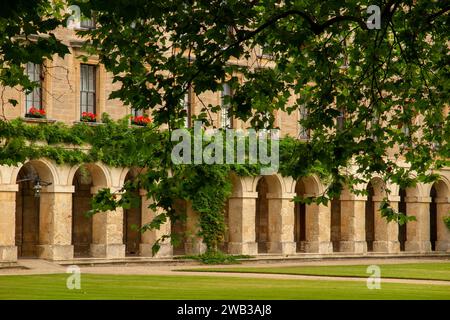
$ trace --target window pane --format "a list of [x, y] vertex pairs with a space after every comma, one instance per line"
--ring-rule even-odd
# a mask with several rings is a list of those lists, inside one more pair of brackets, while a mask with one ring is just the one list
[[26, 73], [30, 81], [37, 82], [38, 86], [34, 88], [32, 92], [28, 93], [25, 100], [26, 113], [28, 113], [31, 107], [34, 107], [38, 109], [42, 109], [42, 101], [41, 96], [42, 80], [40, 76], [40, 72], [41, 68], [40, 65], [29, 62], [26, 65]]
[[90, 112], [95, 114], [95, 97], [96, 89], [95, 76], [96, 66], [90, 65], [82, 64], [80, 69], [81, 71], [80, 78], [81, 76], [80, 83], [80, 96], [81, 112]]

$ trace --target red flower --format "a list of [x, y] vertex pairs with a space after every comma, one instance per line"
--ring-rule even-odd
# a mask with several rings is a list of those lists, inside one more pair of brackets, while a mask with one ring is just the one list
[[39, 118], [45, 117], [46, 113], [44, 109], [38, 109], [33, 106], [29, 109], [28, 114], [29, 115], [36, 117], [41, 117]]
[[131, 116], [131, 121], [133, 124], [144, 125], [145, 125], [151, 122], [151, 119], [147, 116], [134, 116], [136, 117]]
[[88, 122], [94, 122], [96, 117], [96, 115], [90, 112], [82, 112], [81, 117], [81, 121]]

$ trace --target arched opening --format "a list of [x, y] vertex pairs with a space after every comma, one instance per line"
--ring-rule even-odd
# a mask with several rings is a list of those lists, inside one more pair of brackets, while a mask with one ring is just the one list
[[48, 205], [49, 201], [46, 187], [50, 185], [54, 182], [51, 170], [45, 162], [38, 160], [33, 160], [28, 162], [20, 169], [16, 178], [16, 182], [19, 186], [19, 190], [16, 194], [16, 202], [15, 243], [18, 249], [18, 257], [38, 257], [41, 253], [39, 249], [40, 245], [48, 244], [48, 235], [50, 231]]
[[445, 218], [449, 216], [450, 210], [450, 191], [449, 184], [442, 180], [440, 180], [434, 183], [430, 191], [431, 202], [430, 205], [430, 237], [431, 247], [433, 251], [441, 251], [446, 252], [449, 250], [450, 232], [444, 221]]
[[373, 183], [369, 182], [367, 186], [367, 198], [365, 206], [365, 233], [367, 245], [367, 251], [369, 252], [373, 251], [373, 245], [375, 238], [375, 209], [373, 201], [374, 191]]
[[171, 240], [173, 248], [173, 255], [182, 255], [186, 254], [185, 241], [186, 243], [186, 232], [187, 226], [186, 228], [187, 210], [187, 204], [185, 200], [177, 200], [174, 204], [174, 208], [180, 218], [176, 221], [171, 223], [171, 235], [172, 239]]
[[[305, 252], [306, 232], [306, 205], [300, 202], [296, 202], [295, 205], [294, 229], [294, 240], [296, 243], [296, 252]], [[300, 198], [305, 195], [305, 187], [303, 181], [299, 180], [296, 185], [295, 192], [296, 190], [296, 196]]]
[[256, 200], [255, 228], [256, 232], [256, 238], [258, 253], [267, 253], [268, 251], [267, 244], [268, 240], [268, 231], [269, 209], [267, 195], [269, 188], [266, 178], [262, 177], [258, 182], [256, 189], [258, 196]]
[[331, 239], [333, 248], [333, 252], [339, 252], [340, 250], [339, 246], [341, 237], [341, 203], [339, 198], [333, 198], [331, 201]]
[[[398, 240], [400, 244], [400, 251], [405, 251], [405, 247], [407, 239], [407, 223], [404, 223], [400, 225], [399, 226]], [[398, 210], [400, 213], [407, 214], [406, 197], [406, 190], [404, 189], [400, 189], [399, 192], [400, 200], [398, 206]]]
[[430, 205], [430, 225], [429, 223], [430, 231], [430, 235], [431, 249], [432, 251], [436, 251], [437, 231], [437, 214], [438, 216], [437, 201], [438, 193], [436, 188], [436, 184], [433, 184], [430, 193], [431, 200]]
[[37, 257], [38, 255], [39, 236], [40, 212], [40, 197], [35, 196], [33, 179], [30, 179], [33, 174], [37, 174], [33, 166], [29, 164], [25, 164], [19, 171], [17, 178], [19, 189], [16, 195], [16, 223], [15, 244], [17, 247], [18, 253], [18, 257]]
[[76, 172], [73, 179], [73, 184], [75, 188], [75, 191], [72, 196], [72, 206], [73, 210], [72, 217], [72, 243], [74, 247], [74, 257], [90, 257], [90, 248], [93, 236], [93, 222], [92, 218], [87, 216], [86, 212], [91, 209], [91, 197], [92, 199], [91, 188], [93, 185], [93, 179], [91, 174], [85, 167], [80, 167]]
[[[128, 209], [124, 209], [123, 222], [123, 242], [125, 245], [126, 252], [125, 250], [126, 255], [130, 256], [134, 256], [139, 255], [139, 249], [141, 241], [141, 233], [139, 229], [141, 225], [142, 217], [142, 204], [139, 200], [139, 206], [135, 207], [132, 207]], [[128, 173], [124, 181], [132, 181], [134, 176], [130, 173]], [[140, 196], [138, 190], [134, 190], [134, 195], [138, 200]]]

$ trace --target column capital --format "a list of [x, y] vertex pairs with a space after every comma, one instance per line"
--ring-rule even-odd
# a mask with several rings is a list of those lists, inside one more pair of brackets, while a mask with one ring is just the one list
[[42, 193], [74, 193], [75, 191], [75, 186], [71, 185], [53, 185], [53, 184], [48, 186], [43, 189]]
[[405, 202], [416, 203], [430, 203], [432, 199], [430, 198], [432, 197], [407, 197], [409, 196], [405, 197]]
[[344, 201], [365, 201], [367, 200], [367, 196], [363, 195], [348, 194], [344, 194], [340, 196], [339, 200]]
[[284, 193], [280, 194], [274, 193], [267, 193], [266, 196], [267, 199], [282, 199], [293, 200], [296, 195], [296, 193]]
[[101, 186], [92, 186], [90, 190], [91, 192], [91, 194], [96, 194], [102, 189], [106, 189], [104, 188], [110, 189], [111, 193], [113, 193], [118, 191], [122, 188], [121, 187], [117, 187]]
[[450, 197], [435, 197], [434, 200], [435, 203], [449, 203], [450, 205]]
[[240, 195], [236, 195], [232, 194], [230, 197], [230, 199], [254, 199], [258, 198], [258, 192], [242, 192], [242, 194]]
[[19, 185], [17, 184], [0, 184], [0, 192], [17, 192], [19, 189]]

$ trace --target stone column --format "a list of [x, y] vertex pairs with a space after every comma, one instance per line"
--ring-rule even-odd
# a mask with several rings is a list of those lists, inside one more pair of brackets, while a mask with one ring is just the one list
[[415, 216], [417, 221], [411, 221], [407, 222], [407, 240], [405, 244], [405, 251], [422, 252], [431, 252], [430, 231], [430, 207], [431, 197], [406, 197], [405, 200], [406, 201], [407, 213], [410, 216]]
[[[400, 244], [398, 240], [398, 225], [395, 221], [387, 222], [386, 218], [382, 217], [380, 210], [380, 206], [385, 196], [373, 196], [372, 198], [374, 209], [374, 234], [373, 251], [375, 252], [396, 253], [400, 252]], [[400, 196], [389, 196], [389, 200], [394, 210], [398, 209], [398, 203], [400, 200]]]
[[435, 200], [437, 208], [437, 239], [435, 247], [436, 252], [437, 251], [450, 252], [450, 231], [444, 222], [444, 218], [449, 216], [450, 210], [450, 197], [436, 197]]
[[0, 202], [1, 206], [0, 215], [0, 262], [13, 262], [17, 260], [17, 248], [15, 245], [15, 233], [16, 227], [15, 222], [16, 200], [16, 194], [19, 188], [17, 184], [11, 184], [9, 185], [0, 185]]
[[185, 251], [187, 255], [195, 255], [205, 253], [207, 248], [205, 243], [203, 243], [203, 239], [197, 235], [197, 234], [200, 229], [199, 222], [199, 214], [192, 209], [192, 205], [188, 200], [186, 206], [186, 232]]
[[[101, 212], [93, 215], [93, 233], [92, 237], [91, 252], [92, 257], [113, 259], [116, 258], [125, 258], [125, 244], [123, 244], [123, 208], [118, 208], [114, 211]], [[91, 194], [96, 194], [101, 189], [106, 188], [102, 186], [95, 186], [91, 188]], [[113, 192], [121, 188], [110, 188], [112, 193]]]
[[[306, 236], [305, 251], [309, 253], [332, 253], [333, 249], [331, 239], [331, 207], [313, 203], [305, 206], [306, 210]], [[305, 194], [304, 197], [311, 196]]]
[[230, 254], [256, 255], [258, 252], [257, 248], [255, 228], [256, 200], [258, 196], [258, 192], [244, 192], [242, 196], [233, 196], [229, 198], [229, 237], [228, 250]]
[[74, 186], [58, 185], [51, 185], [41, 192], [40, 199], [39, 230], [39, 234], [38, 257], [51, 260], [66, 260], [73, 259], [74, 251], [72, 243], [72, 193], [75, 191]]
[[273, 253], [292, 254], [296, 252], [296, 244], [294, 240], [294, 225], [295, 205], [293, 199], [296, 193], [287, 193], [280, 196], [275, 194], [267, 193], [268, 205], [268, 239], [267, 248], [269, 253]]
[[[153, 256], [152, 248], [156, 240], [159, 239], [164, 235], [170, 235], [171, 229], [170, 219], [167, 222], [161, 225], [159, 229], [155, 229], [146, 231], [141, 235], [140, 254], [142, 256], [150, 257]], [[141, 202], [142, 200], [141, 209], [142, 225], [149, 223], [158, 215], [158, 212], [153, 211], [149, 206], [153, 203], [153, 199], [147, 199], [147, 191], [143, 190], [140, 190]], [[173, 255], [173, 249], [169, 239], [165, 239], [164, 241], [160, 242], [160, 246], [159, 250], [155, 255], [155, 257], [164, 257]]]
[[339, 244], [340, 252], [364, 253], [367, 252], [367, 243], [365, 237], [365, 204], [368, 197], [352, 194], [343, 194], [340, 199], [341, 213], [341, 238]]

